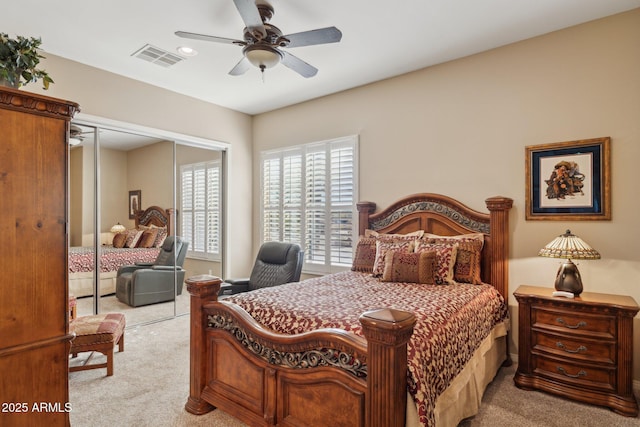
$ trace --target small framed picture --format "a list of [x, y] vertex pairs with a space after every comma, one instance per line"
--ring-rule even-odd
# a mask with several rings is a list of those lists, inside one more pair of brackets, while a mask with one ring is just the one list
[[134, 190], [129, 192], [129, 219], [135, 219], [135, 212], [141, 209], [141, 190]]
[[526, 220], [611, 220], [610, 191], [610, 136], [592, 139], [554, 143], [525, 147], [526, 155]]

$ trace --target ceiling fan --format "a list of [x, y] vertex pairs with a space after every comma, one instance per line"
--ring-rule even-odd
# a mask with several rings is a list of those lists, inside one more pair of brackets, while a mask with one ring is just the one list
[[85, 131], [81, 127], [74, 124], [70, 124], [70, 131], [69, 146], [75, 146], [80, 144], [84, 141], [85, 135], [89, 133], [93, 133], [93, 130]]
[[266, 69], [281, 63], [306, 78], [314, 76], [319, 72], [316, 68], [281, 48], [291, 48], [339, 42], [342, 36], [341, 31], [335, 27], [329, 27], [285, 35], [275, 26], [269, 23], [274, 13], [273, 7], [264, 0], [234, 0], [235, 5], [239, 12], [246, 26], [243, 31], [244, 39], [240, 40], [181, 31], [176, 31], [175, 35], [184, 38], [243, 46], [242, 52], [244, 56], [231, 70], [229, 74], [235, 76], [244, 74], [252, 64], [260, 69], [263, 74]]

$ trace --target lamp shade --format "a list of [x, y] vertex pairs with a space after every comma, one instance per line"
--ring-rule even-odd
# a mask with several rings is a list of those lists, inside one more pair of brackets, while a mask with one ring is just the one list
[[560, 235], [539, 251], [538, 256], [554, 258], [565, 258], [568, 260], [559, 267], [554, 285], [556, 290], [561, 291], [570, 292], [577, 296], [581, 294], [583, 290], [581, 276], [577, 267], [570, 259], [580, 259], [584, 260], [593, 259], [600, 259], [600, 254], [581, 239], [567, 230], [565, 234]]
[[117, 224], [111, 227], [110, 232], [115, 234], [120, 233], [125, 231], [126, 229], [123, 225], [118, 222]]
[[567, 230], [566, 233], [557, 237], [543, 248], [539, 251], [538, 255], [543, 257], [556, 258], [579, 259], [600, 259], [600, 254], [580, 238], [577, 236], [572, 234], [570, 230]]

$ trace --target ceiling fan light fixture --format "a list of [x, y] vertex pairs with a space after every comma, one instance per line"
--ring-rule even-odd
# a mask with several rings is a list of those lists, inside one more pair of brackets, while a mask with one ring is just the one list
[[251, 64], [263, 71], [267, 68], [272, 68], [282, 60], [283, 54], [276, 49], [268, 45], [255, 45], [249, 45], [244, 48], [244, 54]]

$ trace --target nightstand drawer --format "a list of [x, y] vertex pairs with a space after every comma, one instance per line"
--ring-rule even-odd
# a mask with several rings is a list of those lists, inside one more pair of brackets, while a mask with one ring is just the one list
[[542, 356], [533, 355], [534, 373], [538, 375], [570, 385], [582, 388], [586, 387], [601, 390], [607, 392], [613, 392], [616, 388], [616, 371], [615, 367], [606, 368], [577, 363], [570, 363], [566, 361], [549, 358]]
[[589, 362], [598, 363], [615, 364], [616, 350], [616, 345], [614, 341], [596, 340], [591, 340], [578, 337], [565, 336], [557, 334], [551, 334], [534, 330], [532, 334], [532, 347], [533, 351], [549, 353], [562, 358], [571, 358]]
[[532, 316], [531, 323], [533, 328], [573, 334], [614, 340], [616, 337], [616, 316], [596, 315], [583, 312], [576, 310], [572, 311], [552, 309], [533, 305], [531, 314]]

